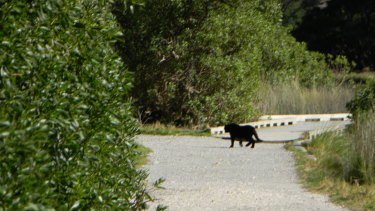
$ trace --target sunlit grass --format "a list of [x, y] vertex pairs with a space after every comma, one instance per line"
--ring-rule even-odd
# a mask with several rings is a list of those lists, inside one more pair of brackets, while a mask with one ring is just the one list
[[135, 164], [138, 168], [147, 164], [148, 162], [147, 157], [148, 159], [148, 155], [153, 151], [151, 149], [144, 146], [140, 144], [137, 144], [137, 146], [135, 150], [138, 155], [135, 160]]
[[306, 147], [307, 151], [317, 158], [316, 160], [308, 159], [306, 154], [290, 146], [289, 148], [295, 151], [296, 163], [305, 186], [311, 190], [321, 192], [329, 195], [334, 202], [348, 207], [355, 210], [375, 210], [375, 127], [374, 112], [369, 112], [359, 116], [354, 126], [348, 131], [342, 134], [336, 133], [330, 133], [324, 134], [316, 138], [311, 144]]
[[184, 127], [177, 127], [173, 125], [168, 125], [162, 124], [157, 122], [157, 123], [141, 125], [140, 130], [141, 134], [156, 135], [171, 135], [192, 136], [211, 136], [210, 130], [208, 128], [206, 129], [199, 129]]
[[353, 140], [353, 145], [354, 149], [362, 161], [361, 165], [363, 173], [364, 179], [367, 183], [375, 184], [375, 112], [371, 111], [359, 113], [355, 120], [356, 124], [353, 127], [351, 135], [351, 139]]
[[259, 102], [256, 107], [264, 114], [307, 114], [330, 113], [342, 113], [349, 112], [344, 105], [353, 98], [355, 91], [350, 85], [312, 87], [308, 88], [300, 86], [298, 82], [292, 82], [288, 84], [272, 85], [265, 83], [260, 87], [258, 97], [259, 95]]

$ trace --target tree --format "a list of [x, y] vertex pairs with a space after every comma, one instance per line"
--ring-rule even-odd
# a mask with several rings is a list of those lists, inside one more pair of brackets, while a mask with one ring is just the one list
[[256, 93], [260, 80], [280, 81], [299, 80], [306, 84], [313, 84], [323, 80], [328, 73], [322, 55], [305, 51], [304, 44], [298, 43], [288, 34], [288, 30], [281, 25], [282, 16], [278, 1], [202, 1], [180, 0], [175, 1], [151, 0], [137, 7], [131, 7], [122, 1], [116, 1], [114, 12], [123, 31], [123, 41], [118, 43], [118, 49], [129, 70], [135, 73], [135, 83], [132, 93], [140, 118], [144, 122], [160, 121], [166, 123], [174, 123], [178, 125], [195, 124], [220, 124], [232, 121], [238, 122], [251, 120], [258, 114], [253, 105], [257, 100]]
[[283, 24], [287, 26], [289, 26], [294, 29], [298, 27], [301, 23], [302, 22], [304, 17], [308, 11], [312, 9], [321, 5], [323, 5], [322, 4], [321, 0], [311, 0], [307, 1], [303, 0], [281, 0], [281, 6], [283, 14]]
[[192, 94], [198, 91], [192, 83], [195, 82], [198, 75], [196, 74], [200, 67], [198, 59], [200, 54], [200, 44], [194, 41], [194, 37], [205, 19], [209, 11], [217, 1], [201, 1], [181, 0], [175, 1], [155, 0], [153, 1], [144, 1], [144, 4], [135, 7], [131, 7], [128, 1], [116, 1], [114, 7], [114, 12], [123, 31], [123, 42], [119, 42], [117, 46], [120, 54], [128, 67], [135, 75], [134, 87], [132, 90], [132, 95], [135, 100], [135, 106], [142, 122], [152, 122], [156, 121], [171, 122], [178, 124], [187, 124], [193, 120], [187, 116], [192, 116], [188, 103]]
[[292, 33], [297, 39], [308, 43], [308, 48], [317, 51], [327, 54], [336, 55], [345, 55], [350, 61], [354, 61], [358, 66], [358, 68], [365, 68], [374, 69], [374, 56], [375, 42], [372, 35], [375, 34], [375, 2], [371, 0], [358, 1], [350, 0], [330, 0], [326, 8], [316, 8], [308, 13], [305, 17], [302, 24]]

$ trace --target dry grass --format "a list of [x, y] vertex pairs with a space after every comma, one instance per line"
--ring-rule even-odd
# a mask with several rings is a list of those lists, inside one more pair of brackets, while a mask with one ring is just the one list
[[375, 117], [375, 112], [367, 111], [369, 112], [360, 113], [355, 121], [356, 123], [351, 134], [351, 138], [352, 138], [355, 149], [356, 152], [362, 161], [362, 167], [365, 181], [369, 183], [375, 184]]
[[375, 210], [375, 185], [360, 185], [356, 183], [352, 184], [340, 179], [329, 177], [325, 172], [321, 170], [317, 162], [314, 161], [307, 158], [306, 154], [300, 151], [301, 150], [292, 149], [294, 147], [290, 147], [295, 153], [294, 154], [297, 162], [298, 172], [302, 180], [305, 187], [309, 190], [318, 193], [325, 194], [329, 196], [331, 201], [339, 205], [349, 208], [353, 210]]
[[311, 144], [307, 146], [307, 150], [317, 158], [316, 161], [308, 159], [303, 152], [294, 150], [298, 168], [305, 185], [312, 190], [327, 194], [331, 197], [332, 201], [355, 210], [375, 210], [375, 127], [374, 112], [369, 112], [359, 115], [355, 125], [348, 131], [342, 134], [334, 133], [327, 133], [315, 139]]
[[272, 86], [266, 83], [261, 86], [259, 93], [259, 97], [260, 101], [257, 106], [261, 113], [266, 114], [306, 114], [329, 113], [339, 113], [348, 112], [345, 106], [347, 102], [353, 98], [354, 94], [354, 89], [348, 85], [334, 86], [312, 87], [310, 88], [302, 87], [296, 82], [291, 82], [290, 84], [272, 85]]
[[178, 135], [199, 136], [211, 136], [210, 130], [205, 127], [207, 129], [202, 129], [200, 130], [196, 128], [181, 127], [177, 127], [173, 125], [168, 125], [162, 124], [159, 122], [155, 122], [157, 123], [149, 124], [144, 124], [140, 126], [140, 131], [142, 134], [157, 135]]

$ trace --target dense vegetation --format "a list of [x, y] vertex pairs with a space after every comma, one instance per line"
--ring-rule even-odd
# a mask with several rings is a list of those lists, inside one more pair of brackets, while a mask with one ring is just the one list
[[292, 24], [299, 21], [300, 24], [294, 29], [293, 34], [297, 39], [308, 43], [309, 49], [336, 56], [339, 55], [345, 55], [350, 61], [354, 61], [357, 65], [357, 69], [362, 69], [367, 71], [374, 70], [375, 66], [374, 60], [375, 54], [375, 43], [373, 36], [375, 33], [375, 1], [371, 0], [363, 0], [359, 2], [355, 0], [332, 0], [326, 1], [326, 5], [316, 5], [312, 10], [306, 3], [302, 4], [301, 2], [308, 2], [299, 0], [283, 0], [283, 2], [293, 2], [297, 6], [302, 5], [296, 9], [292, 10], [302, 12], [304, 16], [301, 21], [301, 14], [295, 18], [291, 14], [288, 20], [296, 20], [294, 21], [288, 21]]
[[[277, 85], [291, 83], [303, 88], [312, 87], [316, 90], [316, 85], [327, 84], [331, 78], [330, 68], [335, 67], [347, 71], [347, 61], [342, 56], [326, 61], [326, 57], [319, 53], [307, 51], [304, 43], [297, 42], [282, 23], [283, 15], [278, 1], [198, 0], [116, 0], [110, 1], [68, 0], [64, 1], [44, 0], [19, 1], [15, 0], [0, 1], [0, 210], [92, 209], [103, 210], [139, 210], [145, 208], [149, 197], [145, 180], [148, 174], [136, 169], [139, 148], [132, 139], [138, 130], [134, 116], [145, 122], [157, 122], [187, 125], [221, 124], [231, 121], [242, 122], [254, 118], [263, 110], [259, 108], [260, 86]], [[359, 94], [349, 108], [356, 108], [366, 101], [366, 94]], [[312, 8], [314, 4], [302, 4]]]
[[325, 5], [323, 3], [322, 5], [323, 0], [311, 0], [307, 1], [303, 0], [281, 0], [281, 7], [283, 14], [283, 24], [293, 29], [296, 29], [303, 21], [303, 19], [308, 12], [316, 7], [323, 6]]
[[[370, 80], [364, 85], [363, 85], [357, 93], [354, 99], [348, 103], [348, 107], [351, 112], [354, 116], [354, 125], [351, 131], [349, 131], [351, 136], [350, 137], [354, 145], [353, 149], [358, 157], [360, 163], [358, 171], [360, 172], [359, 180], [364, 183], [371, 184], [375, 185], [375, 118], [375, 80]], [[373, 207], [375, 209], [375, 200], [374, 202]]]
[[180, 125], [193, 124], [220, 124], [230, 121], [246, 121], [256, 117], [257, 111], [253, 105], [258, 101], [256, 93], [261, 80], [289, 82], [295, 80], [305, 85], [312, 85], [325, 82], [329, 77], [328, 69], [321, 54], [306, 51], [304, 44], [296, 42], [294, 38], [288, 34], [288, 30], [281, 25], [282, 15], [278, 1], [194, 1], [186, 0], [168, 1], [158, 0], [154, 1], [146, 0], [143, 5], [131, 6], [123, 1], [116, 1], [114, 12], [122, 28], [123, 34], [123, 42], [117, 44], [119, 51], [130, 71], [134, 72], [135, 82], [132, 92], [139, 118], [144, 122], [153, 122], [158, 121]]
[[307, 150], [318, 159], [316, 161], [304, 159], [299, 156], [299, 163], [301, 161], [305, 170], [303, 174], [309, 186], [329, 193], [334, 201], [344, 204], [356, 210], [375, 210], [375, 192], [373, 191], [375, 187], [375, 138], [375, 80], [371, 80], [359, 90], [354, 99], [348, 105], [349, 110], [354, 114], [354, 125], [343, 133], [330, 133], [320, 136], [307, 146]]
[[128, 72], [123, 69], [121, 60], [113, 51], [112, 46], [119, 32], [115, 20], [108, 9], [107, 1], [76, 0], [56, 1], [51, 0], [17, 1], [0, 1], [0, 210], [72, 210], [76, 209], [117, 210], [141, 209], [149, 199], [145, 190], [145, 173], [135, 169], [136, 146], [132, 138], [137, 129], [130, 110], [130, 106], [126, 99], [130, 86], [131, 78]]

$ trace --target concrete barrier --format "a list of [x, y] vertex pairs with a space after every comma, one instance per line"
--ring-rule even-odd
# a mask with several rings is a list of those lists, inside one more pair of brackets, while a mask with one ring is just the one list
[[345, 125], [341, 125], [325, 128], [313, 130], [306, 132], [304, 139], [299, 141], [294, 142], [293, 145], [298, 149], [305, 153], [309, 159], [316, 161], [317, 159], [317, 158], [310, 154], [308, 152], [305, 147], [307, 146], [305, 145], [311, 144], [316, 137], [324, 133], [331, 132], [342, 133], [349, 124]]
[[[267, 120], [252, 122], [239, 124], [242, 125], [250, 125], [257, 129], [260, 128], [275, 127], [293, 125], [297, 124], [296, 118], [290, 118], [288, 119], [283, 119]], [[220, 135], [225, 133], [224, 128], [224, 126], [220, 126], [218, 127], [214, 127], [210, 128], [212, 136], [213, 135]]]
[[308, 132], [307, 131], [307, 136], [305, 140], [308, 141], [313, 141], [317, 136], [327, 132], [337, 131], [335, 132], [341, 133], [347, 127], [345, 126], [335, 126], [333, 127], [324, 128], [320, 129], [312, 130]]
[[[349, 113], [338, 113], [334, 114], [307, 114], [285, 115], [265, 115], [260, 117], [258, 121], [239, 124], [242, 125], [250, 125], [258, 129], [259, 128], [273, 127], [293, 125], [297, 124], [299, 122], [314, 121], [312, 122], [327, 121], [345, 121], [351, 119], [352, 115]], [[225, 133], [223, 125], [218, 127], [211, 127], [210, 129], [212, 135], [221, 135]], [[314, 131], [312, 134], [314, 135]]]
[[268, 120], [285, 119], [289, 119], [293, 118], [297, 120], [295, 121], [344, 121], [348, 120], [352, 118], [352, 115], [349, 113], [336, 113], [334, 114], [306, 114], [286, 115], [265, 115], [260, 117], [259, 120]]

